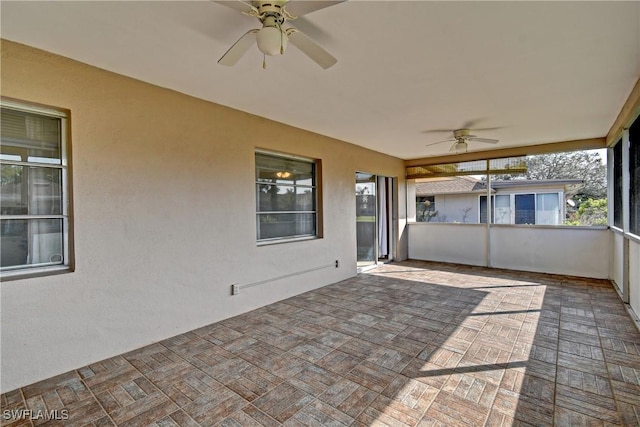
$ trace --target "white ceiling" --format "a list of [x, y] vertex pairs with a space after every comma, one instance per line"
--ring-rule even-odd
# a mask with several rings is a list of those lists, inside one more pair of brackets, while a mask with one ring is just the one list
[[423, 133], [433, 129], [455, 129], [472, 120], [476, 127], [503, 127], [494, 131], [474, 132], [480, 137], [501, 139], [498, 145], [471, 143], [471, 151], [605, 136], [640, 75], [640, 2], [518, 2], [349, 1], [311, 13], [299, 27], [337, 58], [338, 64], [324, 71], [291, 45], [282, 57], [267, 57], [268, 69], [262, 70], [262, 55], [254, 47], [233, 67], [218, 66], [217, 60], [246, 30], [258, 27], [259, 21], [211, 1], [48, 1], [0, 1], [0, 36], [180, 92], [406, 159], [446, 154], [452, 144], [424, 145], [451, 137], [449, 133]]

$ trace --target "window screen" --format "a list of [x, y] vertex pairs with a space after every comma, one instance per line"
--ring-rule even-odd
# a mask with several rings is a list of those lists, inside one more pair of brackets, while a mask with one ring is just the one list
[[640, 117], [635, 120], [629, 130], [629, 165], [630, 185], [629, 206], [630, 210], [629, 225], [629, 231], [634, 234], [640, 236]]
[[621, 228], [623, 227], [622, 218], [622, 197], [623, 193], [622, 188], [623, 183], [622, 182], [622, 154], [623, 144], [621, 139], [614, 147], [613, 152], [614, 159], [613, 160], [613, 218], [614, 226]]

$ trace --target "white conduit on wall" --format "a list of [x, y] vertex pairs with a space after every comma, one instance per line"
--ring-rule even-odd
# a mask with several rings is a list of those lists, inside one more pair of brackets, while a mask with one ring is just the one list
[[244, 289], [280, 280], [287, 278], [296, 276], [323, 269], [332, 267], [337, 268], [339, 267], [339, 260], [335, 260], [334, 262], [316, 267], [292, 273], [259, 281], [247, 284], [241, 285], [232, 285], [232, 294], [238, 293], [235, 291], [234, 293], [234, 287], [237, 287], [237, 290]]

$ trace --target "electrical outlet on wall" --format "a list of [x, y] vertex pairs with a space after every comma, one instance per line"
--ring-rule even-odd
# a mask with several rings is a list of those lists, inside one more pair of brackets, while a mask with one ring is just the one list
[[234, 295], [238, 295], [239, 293], [240, 288], [239, 284], [232, 284], [231, 287], [231, 294]]

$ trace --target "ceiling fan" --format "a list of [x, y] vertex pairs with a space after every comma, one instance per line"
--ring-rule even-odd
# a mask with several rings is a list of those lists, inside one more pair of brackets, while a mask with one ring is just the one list
[[431, 143], [425, 146], [430, 146], [442, 143], [449, 142], [454, 142], [450, 149], [451, 152], [462, 153], [467, 152], [468, 146], [468, 142], [479, 142], [484, 143], [495, 144], [500, 141], [496, 139], [482, 138], [471, 134], [471, 130], [467, 128], [463, 128], [461, 129], [453, 130], [453, 138], [442, 141]]
[[340, 3], [347, 0], [329, 1], [301, 1], [278, 0], [256, 1], [228, 0], [215, 2], [239, 11], [245, 15], [257, 18], [263, 26], [259, 29], [251, 29], [241, 36], [219, 60], [219, 64], [229, 66], [235, 65], [253, 44], [257, 43], [258, 48], [263, 54], [263, 68], [266, 68], [266, 55], [284, 54], [289, 41], [325, 70], [335, 64], [337, 60], [309, 37], [294, 27], [289, 25], [285, 27], [285, 23], [317, 10]]

